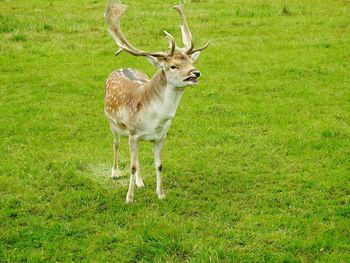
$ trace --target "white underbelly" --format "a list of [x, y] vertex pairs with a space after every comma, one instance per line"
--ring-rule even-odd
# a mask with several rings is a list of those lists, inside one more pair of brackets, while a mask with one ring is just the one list
[[150, 141], [157, 141], [164, 137], [169, 129], [170, 128], [171, 120], [161, 120], [157, 119], [149, 120], [141, 120], [137, 123], [129, 123], [124, 121], [122, 122], [115, 118], [108, 118], [110, 123], [111, 128], [120, 135], [125, 136], [129, 136], [129, 134], [136, 136], [141, 140]]

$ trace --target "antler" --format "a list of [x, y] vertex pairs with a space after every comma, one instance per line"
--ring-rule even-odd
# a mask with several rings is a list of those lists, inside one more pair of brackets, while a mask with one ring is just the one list
[[187, 23], [185, 14], [184, 9], [183, 1], [181, 0], [179, 5], [174, 6], [174, 10], [175, 8], [179, 13], [182, 18], [183, 22], [182, 26], [181, 24], [182, 40], [185, 47], [185, 53], [188, 54], [192, 54], [198, 51], [201, 51], [205, 49], [209, 46], [210, 42], [209, 40], [204, 46], [203, 46], [199, 48], [195, 49], [194, 48], [192, 37], [190, 30]]
[[117, 2], [113, 0], [110, 0], [105, 13], [106, 22], [107, 22], [109, 29], [108, 31], [115, 41], [119, 48], [115, 55], [117, 55], [124, 50], [131, 54], [135, 56], [145, 56], [164, 57], [173, 56], [175, 49], [175, 43], [174, 39], [168, 32], [164, 31], [165, 34], [169, 41], [171, 47], [169, 53], [163, 52], [149, 52], [138, 49], [131, 44], [130, 44], [121, 31], [120, 22], [123, 15], [127, 9], [128, 6], [121, 3], [122, 2]]

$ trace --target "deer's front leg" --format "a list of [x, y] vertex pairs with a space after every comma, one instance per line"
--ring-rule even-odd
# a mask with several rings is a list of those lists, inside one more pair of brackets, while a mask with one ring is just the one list
[[165, 195], [163, 190], [162, 181], [162, 166], [161, 155], [164, 143], [164, 139], [162, 139], [154, 143], [154, 156], [156, 172], [157, 182], [156, 189], [156, 193], [159, 199], [161, 199], [165, 198]]
[[137, 174], [139, 171], [138, 152], [138, 138], [134, 136], [130, 135], [129, 136], [129, 140], [130, 160], [130, 168], [131, 174], [130, 178], [129, 189], [126, 198], [126, 203], [129, 203], [133, 201], [134, 193], [135, 178]]

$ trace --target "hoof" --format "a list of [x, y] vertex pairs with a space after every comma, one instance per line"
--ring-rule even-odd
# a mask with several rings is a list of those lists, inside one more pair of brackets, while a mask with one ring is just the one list
[[158, 199], [161, 199], [159, 200], [164, 199], [165, 199], [166, 196], [165, 195], [163, 192], [161, 193], [156, 192], [156, 193], [158, 197]]
[[111, 179], [115, 180], [119, 178], [121, 176], [119, 170], [113, 169], [112, 167]]
[[145, 187], [142, 179], [138, 180], [136, 178], [136, 185], [138, 188], [142, 188]]
[[133, 196], [128, 194], [126, 197], [126, 203], [128, 204], [133, 202]]

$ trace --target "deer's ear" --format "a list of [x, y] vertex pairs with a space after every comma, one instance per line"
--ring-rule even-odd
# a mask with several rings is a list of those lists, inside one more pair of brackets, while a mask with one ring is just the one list
[[146, 57], [150, 63], [156, 67], [157, 68], [162, 68], [164, 64], [162, 59], [160, 58], [159, 58], [152, 56], [146, 56]]
[[200, 53], [200, 51], [196, 51], [198, 52], [194, 52], [191, 56], [191, 59], [194, 61], [199, 57]]

